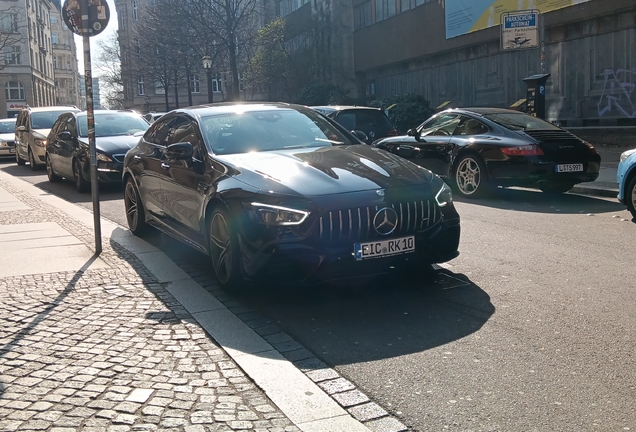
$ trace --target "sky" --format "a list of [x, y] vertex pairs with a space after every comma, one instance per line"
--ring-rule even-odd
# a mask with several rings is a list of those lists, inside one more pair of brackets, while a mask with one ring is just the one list
[[[107, 39], [112, 33], [117, 31], [118, 27], [118, 19], [115, 7], [114, 0], [107, 0], [110, 12], [110, 18], [107, 27], [98, 35], [89, 38], [91, 51], [91, 55], [93, 76], [99, 76], [98, 66], [95, 62], [98, 53], [97, 42], [100, 40]], [[83, 76], [85, 71], [84, 67], [83, 44], [83, 40], [82, 36], [74, 35], [75, 40], [78, 60], [78, 71]]]

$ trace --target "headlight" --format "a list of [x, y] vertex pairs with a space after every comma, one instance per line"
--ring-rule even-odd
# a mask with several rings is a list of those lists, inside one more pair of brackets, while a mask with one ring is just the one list
[[436, 194], [435, 199], [439, 207], [443, 207], [451, 203], [452, 203], [452, 193], [451, 189], [447, 184], [442, 182], [442, 186]]
[[621, 163], [631, 155], [636, 152], [636, 149], [632, 149], [626, 151], [621, 154], [619, 159]]
[[1, 147], [5, 147], [9, 145], [8, 144], [6, 141], [0, 140], [0, 145]]
[[112, 162], [112, 159], [104, 154], [98, 152], [96, 156], [97, 160], [105, 162]]
[[310, 212], [271, 205], [254, 202], [250, 204], [257, 208], [257, 212], [265, 223], [268, 225], [283, 226], [294, 226], [302, 224], [309, 214]]
[[37, 146], [41, 147], [45, 147], [47, 144], [47, 140], [45, 139], [37, 139], [37, 137], [34, 141]]

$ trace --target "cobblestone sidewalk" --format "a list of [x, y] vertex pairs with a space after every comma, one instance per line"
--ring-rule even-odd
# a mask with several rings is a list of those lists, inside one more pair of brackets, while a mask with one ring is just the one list
[[[108, 264], [108, 269], [8, 277], [0, 280], [0, 430], [92, 431], [165, 430], [208, 431], [248, 430], [263, 431], [299, 431], [215, 343], [134, 256], [114, 243], [104, 242], [103, 251], [99, 258]], [[67, 215], [0, 181], [0, 186], [26, 204], [31, 210], [16, 213], [0, 211], [0, 225], [34, 222], [54, 222], [91, 247], [93, 239], [91, 230], [70, 220]]]

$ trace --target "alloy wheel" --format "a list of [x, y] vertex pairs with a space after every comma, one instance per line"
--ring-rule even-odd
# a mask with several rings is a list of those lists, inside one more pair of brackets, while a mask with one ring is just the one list
[[460, 161], [456, 171], [455, 179], [456, 181], [457, 187], [463, 195], [474, 195], [479, 189], [481, 184], [482, 176], [481, 168], [478, 162], [471, 157], [466, 157]]
[[138, 228], [139, 216], [137, 195], [132, 182], [127, 182], [125, 190], [125, 206], [127, 222], [130, 230], [134, 232]]
[[29, 147], [28, 153], [28, 157], [30, 165], [31, 170], [35, 170], [38, 168], [36, 164], [35, 158], [30, 148]]
[[46, 158], [46, 169], [48, 178], [50, 182], [57, 182], [61, 180], [61, 177], [56, 174], [53, 170], [50, 158], [50, 157], [47, 153]]
[[233, 276], [233, 252], [232, 237], [230, 229], [224, 216], [219, 212], [215, 212], [212, 217], [210, 224], [209, 241], [210, 239], [210, 251], [214, 269], [219, 281], [223, 284], [227, 283]]

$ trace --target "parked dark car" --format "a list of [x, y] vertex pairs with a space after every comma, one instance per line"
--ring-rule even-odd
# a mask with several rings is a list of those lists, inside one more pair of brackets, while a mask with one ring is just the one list
[[[78, 192], [87, 192], [90, 188], [90, 155], [86, 112], [71, 112], [60, 115], [50, 131], [46, 147], [45, 160], [49, 181], [56, 182], [66, 178], [74, 181]], [[96, 159], [98, 180], [105, 183], [121, 182], [124, 157], [127, 151], [135, 145], [149, 126], [148, 122], [136, 113], [128, 111], [104, 110], [94, 111]]]
[[363, 144], [341, 126], [307, 107], [276, 103], [250, 104], [228, 103], [173, 110], [151, 125], [137, 146], [127, 153], [124, 164], [125, 205], [129, 229], [137, 235], [152, 225], [210, 256], [214, 270], [221, 285], [228, 288], [239, 287], [244, 279], [301, 281], [330, 279], [383, 273], [392, 265], [421, 267], [450, 260], [458, 255], [460, 224], [449, 187], [436, 175], [395, 155]]
[[489, 108], [471, 108], [467, 109], [450, 109], [437, 114], [418, 127], [408, 131], [408, 135], [379, 140], [373, 143], [374, 147], [384, 149], [414, 162], [436, 173], [453, 184], [461, 195], [471, 197], [480, 195], [492, 186], [513, 186], [537, 188], [550, 193], [563, 193], [568, 191], [577, 183], [594, 181], [598, 176], [601, 158], [593, 146], [565, 130], [538, 118], [513, 110]]
[[317, 106], [311, 107], [339, 123], [349, 131], [362, 131], [367, 137], [358, 137], [366, 143], [370, 144], [375, 140], [386, 137], [397, 135], [397, 131], [384, 111], [379, 108], [359, 106]]

